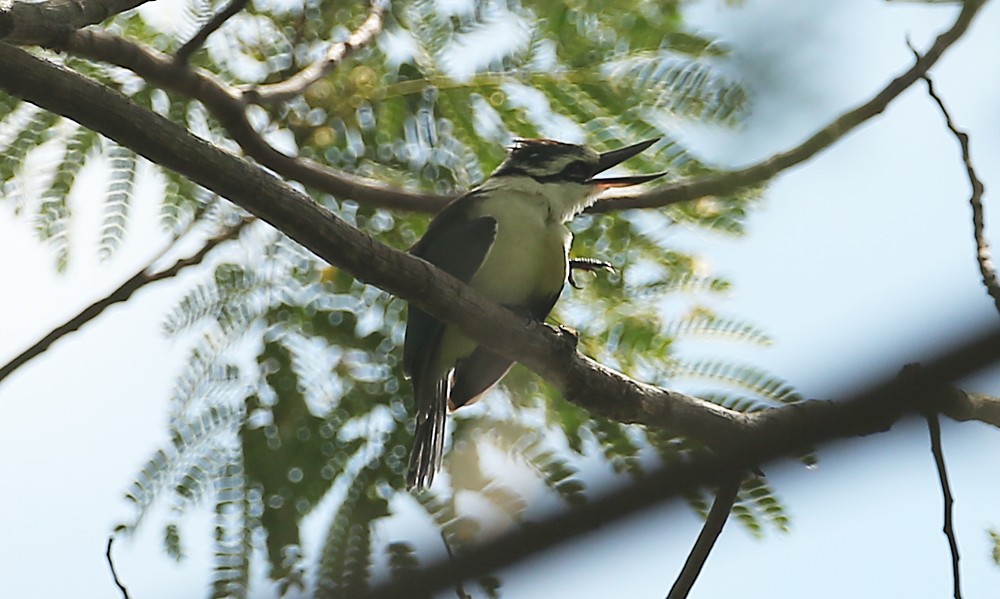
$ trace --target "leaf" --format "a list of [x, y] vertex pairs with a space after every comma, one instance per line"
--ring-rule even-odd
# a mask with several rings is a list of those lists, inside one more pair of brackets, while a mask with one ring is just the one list
[[138, 165], [136, 155], [130, 150], [112, 143], [107, 153], [110, 161], [110, 177], [105, 199], [104, 216], [102, 225], [98, 252], [101, 260], [108, 260], [114, 255], [125, 235], [129, 219], [129, 215], [135, 187]]

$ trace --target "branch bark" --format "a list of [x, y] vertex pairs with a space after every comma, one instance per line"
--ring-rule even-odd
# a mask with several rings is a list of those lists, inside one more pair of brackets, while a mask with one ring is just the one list
[[[224, 151], [166, 119], [139, 106], [127, 98], [76, 73], [5, 44], [0, 44], [0, 88], [43, 108], [75, 120], [164, 167], [172, 169], [270, 223], [326, 261], [369, 283], [407, 300], [431, 314], [453, 324], [481, 344], [524, 364], [554, 385], [564, 396], [594, 413], [623, 422], [641, 423], [688, 436], [714, 447], [738, 446], [770, 435], [799, 439], [795, 430], [807, 412], [827, 423], [836, 423], [839, 409], [833, 402], [809, 402], [809, 407], [802, 406], [743, 414], [694, 397], [635, 381], [576, 352], [574, 337], [542, 324], [525, 324], [523, 318], [487, 300], [467, 286], [424, 261], [384, 245], [342, 221], [265, 170]], [[886, 428], [899, 414], [898, 406], [888, 411], [876, 430], [867, 425], [850, 430], [848, 434], [865, 434]]]
[[70, 33], [81, 28], [101, 22], [108, 18], [141, 5], [150, 0], [49, 0], [41, 2], [14, 1], [7, 4], [0, 0], [0, 41], [12, 44], [48, 46], [60, 43]]

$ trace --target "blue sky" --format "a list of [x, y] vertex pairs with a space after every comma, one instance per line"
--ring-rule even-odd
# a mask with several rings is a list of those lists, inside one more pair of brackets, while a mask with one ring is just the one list
[[[777, 342], [769, 349], [726, 348], [734, 358], [754, 362], [794, 382], [809, 397], [838, 398], [923, 356], [939, 341], [997, 322], [997, 314], [979, 282], [970, 231], [969, 190], [956, 145], [919, 84], [878, 117], [823, 154], [779, 177], [768, 189], [764, 208], [751, 216], [746, 237], [731, 239], [695, 230], [677, 230], [676, 243], [699, 253], [713, 269], [735, 281], [734, 289], [714, 307], [760, 324]], [[116, 596], [102, 556], [109, 528], [130, 515], [122, 493], [151, 451], [165, 442], [166, 397], [185, 352], [159, 335], [161, 319], [190, 279], [144, 290], [127, 305], [116, 307], [1, 383], [0, 477], [11, 490], [0, 499], [0, 525], [7, 541], [0, 545], [0, 597], [105, 597]], [[754, 539], [737, 525], [727, 527], [691, 597], [945, 597], [952, 589], [947, 544], [941, 533], [941, 498], [923, 424], [910, 419], [886, 434], [824, 447], [814, 471], [788, 461], [764, 468], [792, 516], [792, 532]], [[689, 18], [697, 29], [717, 34], [734, 48], [734, 68], [754, 89], [754, 111], [745, 128], [723, 132], [692, 127], [677, 131], [706, 159], [741, 166], [795, 144], [837, 114], [865, 100], [911, 61], [905, 37], [921, 49], [954, 19], [956, 7], [867, 0], [747, 0], [741, 8], [709, 0], [690, 5]], [[701, 524], [686, 507], [671, 504], [501, 573], [508, 597], [659, 597], [665, 595]], [[11, 259], [0, 262], [0, 275], [14, 291], [3, 294], [1, 362], [128, 277], [160, 249], [153, 198], [142, 199], [127, 246], [109, 266], [78, 259], [65, 277], [51, 274], [52, 259], [32, 236], [29, 224], [0, 207], [0, 246]], [[958, 124], [971, 133], [973, 157], [987, 188], [987, 233], [1000, 229], [990, 186], [1000, 172], [1000, 78], [1000, 9], [995, 1], [932, 73]], [[944, 445], [956, 498], [956, 518], [966, 595], [987, 597], [1000, 583], [1000, 569], [990, 562], [986, 528], [1000, 524], [1000, 480], [992, 461], [1000, 449], [1000, 434], [982, 424], [943, 422]], [[189, 543], [190, 559], [176, 565], [162, 552], [157, 527], [151, 527], [116, 548], [116, 562], [134, 597], [201, 597], [207, 587], [208, 541]], [[78, 198], [77, 256], [93, 255], [91, 235], [101, 214], [88, 209], [85, 195]], [[193, 539], [209, 530], [207, 514], [199, 511], [184, 526]], [[1000, 376], [979, 376], [975, 389], [1000, 395]]]

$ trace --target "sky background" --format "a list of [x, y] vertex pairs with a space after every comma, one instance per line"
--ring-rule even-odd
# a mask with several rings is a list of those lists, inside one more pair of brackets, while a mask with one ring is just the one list
[[[747, 236], [735, 238], [675, 227], [676, 244], [699, 254], [714, 271], [733, 280], [733, 289], [712, 306], [756, 323], [776, 340], [769, 349], [723, 346], [724, 355], [755, 363], [793, 382], [807, 397], [836, 398], [896, 372], [905, 363], [934, 354], [933, 347], [994, 325], [999, 318], [979, 280], [971, 232], [969, 189], [957, 144], [919, 83], [876, 118], [826, 152], [775, 179], [766, 193], [764, 207], [750, 216]], [[113, 525], [132, 516], [123, 493], [152, 451], [166, 443], [166, 399], [187, 349], [160, 336], [162, 318], [197, 274], [189, 273], [178, 280], [143, 290], [0, 383], [0, 477], [6, 488], [0, 499], [0, 597], [116, 597], [104, 559], [104, 544]], [[910, 418], [889, 433], [823, 447], [816, 470], [787, 460], [764, 468], [793, 520], [790, 534], [770, 532], [760, 541], [732, 522], [726, 529], [690, 597], [948, 597], [951, 591], [950, 560], [941, 527], [941, 498], [924, 423]], [[677, 132], [701, 158], [731, 167], [748, 164], [796, 144], [836, 115], [863, 101], [912, 63], [905, 37], [921, 49], [953, 22], [957, 7], [868, 0], [748, 0], [739, 8], [710, 0], [690, 4], [687, 17], [693, 28], [725, 39], [735, 52], [731, 68], [748, 82], [753, 94], [752, 115], [739, 131], [687, 127]], [[142, 267], [165, 243], [155, 223], [155, 199], [142, 192], [127, 245], [109, 265], [93, 260], [99, 210], [88, 210], [87, 185], [78, 185], [73, 201], [80, 217], [73, 226], [75, 257], [67, 275], [54, 275], [51, 255], [8, 204], [0, 204], [0, 279], [8, 283], [0, 299], [0, 363], [7, 360]], [[674, 579], [702, 523], [687, 507], [672, 502], [501, 572], [506, 597], [663, 597]], [[1000, 172], [1000, 36], [1000, 4], [992, 1], [931, 74], [957, 122], [972, 135], [973, 159], [987, 187], [987, 234], [1000, 229], [991, 192]], [[983, 424], [945, 422], [942, 435], [954, 494], [964, 588], [968, 597], [996, 596], [1000, 570], [989, 558], [988, 526], [1000, 526], [999, 433]], [[208, 584], [209, 518], [203, 509], [184, 521], [189, 559], [177, 565], [161, 550], [159, 526], [146, 526], [136, 537], [116, 545], [115, 563], [134, 598], [204, 597]], [[968, 388], [1000, 395], [1000, 376], [993, 372], [972, 379]], [[98, 167], [84, 173], [98, 181]]]

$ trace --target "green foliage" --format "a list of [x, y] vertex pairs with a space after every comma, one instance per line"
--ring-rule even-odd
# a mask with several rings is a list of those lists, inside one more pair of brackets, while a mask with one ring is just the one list
[[136, 182], [138, 159], [132, 150], [113, 144], [107, 152], [110, 164], [110, 176], [105, 198], [105, 206], [98, 251], [101, 258], [106, 260], [112, 257], [125, 236]]
[[[247, 229], [187, 292], [165, 320], [163, 331], [189, 350], [172, 392], [169, 443], [150, 458], [127, 493], [136, 513], [120, 530], [133, 531], [156, 500], [172, 508], [163, 535], [166, 552], [179, 560], [184, 555], [180, 521], [195, 505], [214, 508], [213, 597], [246, 597], [255, 551], [263, 556], [282, 593], [292, 589], [327, 597], [357, 597], [387, 562], [389, 577], [415, 569], [420, 561], [413, 543], [400, 540], [392, 518], [404, 503], [418, 506], [456, 553], [494, 528], [526, 521], [531, 497], [506, 474], [526, 471], [546, 493], [572, 507], [587, 501], [589, 459], [617, 475], [639, 476], [651, 466], [689, 458], [705, 449], [669, 435], [590, 416], [521, 368], [514, 368], [497, 395], [452, 417], [445, 469], [432, 491], [412, 496], [402, 489], [412, 431], [412, 399], [400, 365], [405, 304], [319, 261], [261, 222]], [[599, 151], [654, 137], [663, 139], [631, 164], [643, 172], [667, 170], [671, 179], [710, 173], [673, 135], [679, 121], [697, 120], [715, 126], [737, 125], [747, 109], [748, 93], [726, 70], [727, 50], [715, 40], [684, 31], [678, 2], [545, 0], [529, 4], [483, 0], [467, 3], [393, 2], [378, 42], [360, 50], [293, 101], [247, 111], [255, 125], [291, 144], [296, 154], [344, 171], [407, 187], [449, 193], [475, 186], [500, 163], [513, 137], [552, 136], [589, 143]], [[685, 339], [709, 337], [760, 345], [771, 342], [761, 328], [711, 311], [704, 304], [731, 285], [673, 246], [671, 235], [679, 222], [726, 234], [739, 234], [761, 190], [751, 190], [652, 211], [582, 217], [573, 222], [575, 255], [607, 259], [616, 272], [579, 275], [583, 288], [566, 292], [551, 319], [579, 330], [582, 349], [602, 362], [648, 382], [672, 385], [689, 378], [721, 385], [709, 398], [734, 409], [750, 410], [801, 399], [789, 384], [759, 369], [717, 359], [681, 360]], [[177, 236], [196, 223], [231, 223], [236, 210], [177, 174], [143, 166], [132, 152], [48, 114], [0, 95], [0, 179], [4, 197], [17, 197], [31, 154], [48, 140], [59, 163], [40, 199], [36, 222], [41, 236], [55, 244], [60, 269], [68, 262], [69, 196], [86, 161], [102, 155], [110, 165], [98, 251], [102, 259], [112, 258], [128, 232], [140, 177], [153, 174], [166, 184], [160, 209], [164, 230]], [[367, 3], [304, 1], [253, 3], [223, 26], [190, 61], [234, 85], [249, 86], [284, 81], [367, 18]], [[236, 150], [222, 127], [199, 103], [153, 87], [127, 71], [69, 57], [65, 64], [215, 143]], [[314, 200], [381, 241], [403, 249], [413, 244], [426, 227], [427, 216], [375, 209], [319, 194]], [[111, 20], [109, 30], [172, 53], [225, 1], [187, 0], [177, 30], [161, 30], [138, 12]], [[783, 507], [763, 479], [744, 482], [733, 514], [752, 531], [789, 527]], [[307, 555], [302, 546], [302, 521], [321, 512], [327, 529], [318, 556]], [[490, 576], [477, 582], [485, 597], [500, 597], [501, 581]], [[705, 514], [707, 498], [700, 490], [686, 497], [694, 509]], [[34, 206], [21, 195], [17, 206]]]

